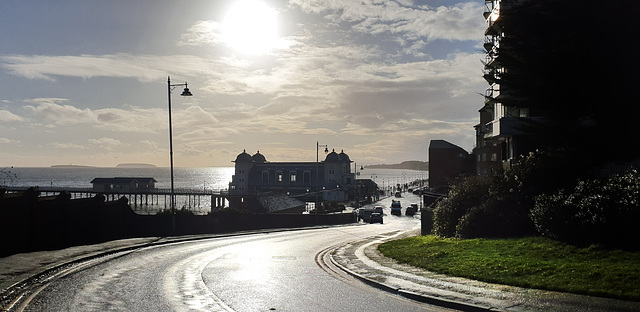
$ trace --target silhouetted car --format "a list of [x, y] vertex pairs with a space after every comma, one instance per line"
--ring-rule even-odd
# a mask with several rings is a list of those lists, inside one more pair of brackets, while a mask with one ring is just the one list
[[392, 200], [391, 209], [391, 214], [401, 216], [402, 212], [401, 211], [401, 205], [400, 201]]
[[381, 213], [379, 214], [384, 214], [383, 211], [383, 207], [381, 206], [375, 206], [374, 208], [374, 212]]
[[365, 222], [369, 222], [371, 214], [375, 213], [374, 212], [374, 210], [369, 208], [361, 208], [359, 209], [358, 210], [358, 221], [362, 220]]
[[405, 213], [408, 216], [412, 216], [416, 213], [418, 209], [418, 205], [414, 203], [413, 203], [408, 207], [406, 208]]
[[371, 214], [369, 219], [369, 223], [375, 223], [380, 222], [378, 223], [383, 224], [383, 215], [380, 213], [375, 212]]

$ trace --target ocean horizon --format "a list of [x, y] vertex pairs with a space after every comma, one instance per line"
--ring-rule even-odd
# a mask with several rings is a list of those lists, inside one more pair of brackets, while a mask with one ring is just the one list
[[[162, 189], [169, 189], [171, 185], [170, 167], [154, 167], [134, 168], [110, 167], [59, 166], [53, 167], [24, 167], [4, 168], [0, 173], [0, 186], [27, 187], [84, 188], [92, 188], [91, 181], [96, 178], [135, 177], [155, 178], [156, 182], [156, 187]], [[235, 167], [198, 167], [194, 168], [176, 167], [174, 171], [174, 185], [176, 189], [194, 189], [213, 192], [226, 191], [235, 171]], [[366, 168], [358, 171], [358, 179], [370, 179], [377, 183], [380, 189], [388, 189], [392, 186], [428, 178], [428, 171], [397, 169]], [[210, 199], [203, 199], [202, 205], [203, 213], [210, 209]]]
[[[53, 167], [23, 167], [5, 168], [0, 176], [0, 185], [7, 186], [28, 186], [79, 187], [92, 187], [91, 181], [95, 178], [134, 177], [148, 177], [156, 179], [156, 188], [170, 188], [170, 167], [149, 167], [139, 168], [117, 167], [61, 166]], [[176, 188], [200, 188], [208, 190], [226, 190], [234, 172], [234, 167], [174, 167], [174, 183]], [[370, 179], [377, 183], [380, 188], [391, 185], [408, 183], [416, 180], [428, 178], [428, 171], [401, 169], [366, 168], [358, 171], [358, 179]]]

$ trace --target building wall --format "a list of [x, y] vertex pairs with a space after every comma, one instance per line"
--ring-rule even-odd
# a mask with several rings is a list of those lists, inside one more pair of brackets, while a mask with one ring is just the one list
[[500, 84], [502, 76], [510, 70], [503, 65], [502, 59], [508, 57], [504, 51], [504, 38], [510, 34], [501, 22], [500, 15], [527, 0], [515, 0], [511, 1], [495, 0], [485, 0], [484, 16], [487, 27], [485, 31], [484, 47], [486, 55], [484, 63], [484, 77], [489, 85], [486, 90], [484, 107], [480, 110], [480, 124], [476, 126], [476, 147], [474, 151], [476, 166], [476, 173], [482, 175], [489, 175], [499, 170], [508, 169], [510, 163], [521, 155], [527, 155], [532, 150], [531, 136], [521, 131], [525, 119], [540, 119], [532, 116], [530, 110], [523, 106], [515, 94], [502, 84]]
[[448, 186], [455, 178], [461, 175], [473, 173], [473, 160], [465, 150], [460, 147], [443, 140], [431, 140], [429, 148], [429, 188], [436, 189]]
[[333, 161], [311, 162], [279, 162], [255, 161], [255, 154], [253, 158], [244, 152], [237, 157], [235, 164], [235, 173], [230, 184], [230, 195], [241, 196], [247, 195], [252, 196], [268, 193], [279, 193], [294, 196], [300, 195], [311, 198], [317, 196], [323, 200], [346, 200], [355, 180], [350, 168], [350, 161], [345, 154], [341, 153], [346, 160], [341, 161], [337, 153], [333, 152], [327, 158]]

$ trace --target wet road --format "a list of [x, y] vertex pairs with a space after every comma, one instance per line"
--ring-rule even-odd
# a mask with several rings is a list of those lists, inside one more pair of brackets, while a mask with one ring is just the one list
[[[443, 311], [444, 309], [415, 302], [370, 287], [352, 278], [333, 266], [328, 258], [328, 253], [333, 247], [375, 235], [390, 235], [419, 226], [419, 220], [405, 216], [399, 217], [389, 215], [390, 198], [381, 202], [385, 211], [384, 224], [361, 224], [350, 226], [248, 235], [186, 242], [146, 248], [80, 266], [47, 283], [18, 309], [26, 311]], [[411, 202], [418, 202], [417, 196], [406, 195], [401, 200], [404, 208]]]

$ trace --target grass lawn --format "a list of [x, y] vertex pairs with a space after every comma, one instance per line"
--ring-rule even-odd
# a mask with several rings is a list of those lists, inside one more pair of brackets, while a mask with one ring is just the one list
[[433, 236], [417, 236], [380, 244], [379, 249], [386, 257], [434, 272], [494, 283], [591, 295], [640, 301], [640, 252], [628, 252], [617, 250], [607, 250], [595, 247], [579, 248], [540, 237], [505, 239], [461, 239], [441, 238]]

